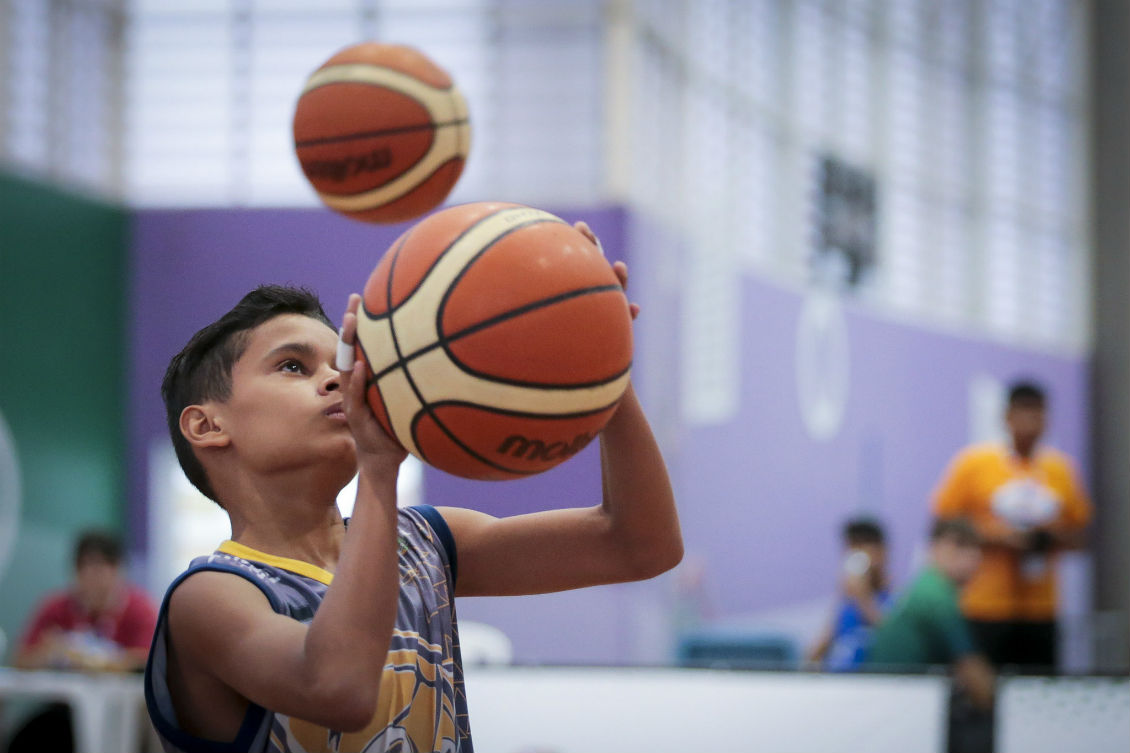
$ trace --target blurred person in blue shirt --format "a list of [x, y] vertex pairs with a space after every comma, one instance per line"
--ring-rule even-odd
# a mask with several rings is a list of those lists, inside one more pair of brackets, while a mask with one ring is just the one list
[[886, 570], [887, 547], [884, 529], [878, 521], [868, 517], [848, 519], [842, 530], [844, 553], [840, 582], [840, 598], [834, 617], [810, 651], [807, 658], [813, 665], [828, 671], [850, 671], [858, 668], [866, 656], [874, 626], [878, 624], [891, 605], [892, 598]]

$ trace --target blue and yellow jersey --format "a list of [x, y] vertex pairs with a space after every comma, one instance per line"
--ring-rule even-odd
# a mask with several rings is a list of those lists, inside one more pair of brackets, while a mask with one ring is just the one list
[[378, 706], [369, 725], [359, 732], [342, 733], [251, 704], [235, 741], [214, 741], [197, 738], [180, 729], [167, 684], [168, 597], [188, 576], [201, 571], [226, 571], [249, 580], [265, 594], [275, 612], [309, 624], [324, 597], [333, 574], [308, 563], [266, 554], [227, 540], [211, 555], [197, 558], [169, 587], [162, 605], [145, 678], [145, 694], [149, 713], [166, 751], [176, 753], [239, 751], [247, 753], [297, 753], [369, 751], [472, 753], [453, 595], [457, 564], [454, 542], [442, 516], [431, 506], [416, 506], [398, 511], [400, 592], [398, 612], [380, 685]]

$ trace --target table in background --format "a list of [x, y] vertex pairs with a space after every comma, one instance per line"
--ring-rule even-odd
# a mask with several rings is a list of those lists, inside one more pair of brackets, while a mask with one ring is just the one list
[[0, 699], [17, 697], [66, 702], [72, 708], [75, 753], [137, 753], [141, 738], [141, 715], [143, 711], [143, 685], [141, 676], [132, 674], [67, 672], [42, 670], [28, 671], [0, 667]]

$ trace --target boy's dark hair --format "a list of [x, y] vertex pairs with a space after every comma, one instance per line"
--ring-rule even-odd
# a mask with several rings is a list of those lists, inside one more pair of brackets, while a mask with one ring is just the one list
[[1008, 407], [1030, 407], [1041, 408], [1046, 405], [1046, 395], [1042, 386], [1033, 381], [1024, 380], [1015, 382], [1010, 385], [1008, 393]]
[[107, 531], [97, 530], [88, 530], [81, 533], [76, 543], [74, 551], [74, 562], [76, 569], [89, 557], [94, 556], [116, 566], [122, 562], [123, 550], [121, 542], [117, 536]]
[[198, 331], [169, 363], [161, 387], [170, 435], [179, 463], [189, 481], [206, 496], [219, 503], [202, 465], [179, 428], [180, 416], [185, 407], [211, 400], [225, 401], [230, 395], [232, 368], [246, 348], [249, 332], [270, 319], [285, 314], [299, 314], [318, 320], [334, 328], [316, 295], [308, 289], [264, 284], [245, 295], [234, 307], [215, 322]]
[[878, 521], [869, 517], [848, 519], [843, 528], [843, 538], [847, 545], [852, 546], [871, 544], [881, 545], [885, 544], [885, 536], [884, 529]]
[[961, 546], [978, 546], [981, 542], [981, 538], [974, 526], [966, 518], [939, 518], [934, 521], [930, 535], [930, 541], [935, 542], [944, 538], [953, 539], [955, 543]]

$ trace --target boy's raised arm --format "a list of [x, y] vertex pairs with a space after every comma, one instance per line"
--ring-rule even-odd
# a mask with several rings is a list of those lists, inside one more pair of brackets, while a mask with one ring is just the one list
[[513, 595], [549, 592], [653, 577], [675, 566], [682, 558], [683, 546], [674, 497], [664, 462], [633, 388], [629, 386], [617, 411], [600, 437], [604, 501], [595, 507], [555, 510], [499, 519], [480, 512], [458, 508], [440, 509], [455, 539], [460, 564], [456, 595]]
[[193, 681], [189, 675], [203, 673], [248, 700], [266, 708], [340, 730], [361, 729], [375, 711], [380, 674], [386, 659], [397, 603], [395, 467], [389, 481], [366, 488], [363, 478], [350, 528], [333, 583], [309, 626], [274, 612], [259, 588], [241, 577], [221, 572], [202, 572], [187, 579], [172, 595], [168, 612], [173, 661], [181, 681], [169, 683], [185, 698], [177, 698], [180, 711], [202, 708], [209, 699], [191, 697], [208, 685]]

